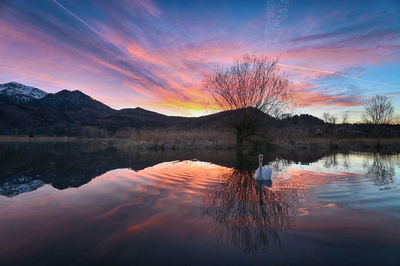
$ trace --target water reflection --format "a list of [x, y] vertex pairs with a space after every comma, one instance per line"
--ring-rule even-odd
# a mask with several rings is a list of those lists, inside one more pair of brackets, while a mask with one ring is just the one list
[[[256, 180], [257, 185], [259, 190], [261, 191], [263, 186], [270, 188], [272, 187], [272, 180]], [[261, 196], [260, 202], [261, 206], [262, 204], [262, 198]], [[261, 193], [259, 194], [261, 195]]]
[[[253, 177], [257, 164], [257, 156], [237, 160], [234, 153], [141, 153], [94, 146], [86, 148], [55, 145], [52, 149], [45, 146], [35, 147], [40, 151], [24, 146], [16, 151], [12, 149], [0, 149], [0, 188], [9, 188], [8, 197], [0, 197], [0, 258], [3, 265], [32, 265], [32, 261], [40, 265], [132, 265], [164, 264], [181, 265], [265, 265], [266, 260], [272, 265], [282, 264], [291, 265], [309, 260], [318, 265], [328, 261], [334, 264], [379, 264], [384, 257], [389, 263], [400, 259], [396, 252], [400, 238], [399, 188], [392, 184], [397, 184], [400, 156], [365, 154], [332, 154], [315, 161], [294, 162], [293, 157], [281, 157], [273, 153], [264, 156], [274, 170], [273, 182], [256, 182]], [[27, 183], [33, 191], [12, 197], [17, 192], [14, 188]], [[359, 243], [363, 242], [363, 253], [357, 257]], [[199, 160], [180, 160], [194, 158]]]
[[350, 154], [343, 154], [331, 153], [324, 156], [321, 161], [322, 161], [322, 165], [326, 168], [332, 168], [336, 169], [347, 170], [351, 169], [352, 165], [351, 164], [352, 159]]
[[204, 161], [211, 161], [216, 164], [229, 166], [231, 161], [235, 161], [235, 154], [230, 151], [223, 151], [217, 152], [213, 151], [185, 152], [147, 152], [124, 149], [119, 149], [102, 142], [79, 142], [65, 143], [59, 142], [51, 143], [14, 143], [0, 143], [0, 187], [8, 188], [13, 184], [23, 185], [26, 189], [6, 189], [0, 190], [0, 195], [14, 196], [21, 193], [34, 190], [37, 186], [27, 189], [30, 182], [36, 180], [44, 184], [51, 184], [52, 187], [59, 189], [64, 189], [72, 187], [79, 187], [89, 182], [96, 177], [114, 169], [127, 168], [137, 171], [167, 161], [196, 159]]
[[[0, 184], [13, 183], [16, 176], [24, 176], [29, 180], [37, 180], [45, 184], [51, 184], [54, 188], [61, 189], [72, 187], [79, 187], [96, 177], [110, 170], [121, 168], [128, 168], [137, 171], [166, 161], [195, 159], [229, 167], [236, 167], [241, 164], [249, 166], [249, 161], [240, 162], [242, 157], [232, 151], [173, 151], [167, 152], [139, 151], [116, 148], [113, 144], [101, 141], [93, 142], [36, 142], [30, 143], [12, 142], [0, 143]], [[292, 161], [301, 162], [307, 164], [318, 160], [325, 154], [321, 153], [302, 151], [298, 151], [283, 155], [270, 153], [265, 155], [265, 162], [270, 161], [275, 173], [277, 173], [289, 165]], [[255, 159], [253, 167], [258, 165]], [[286, 160], [275, 160], [282, 157]], [[12, 193], [8, 195], [19, 194]]]
[[337, 155], [336, 153], [332, 153], [324, 157], [323, 162], [324, 167], [326, 168], [337, 167], [338, 165]]
[[16, 175], [11, 178], [6, 180], [2, 183], [0, 183], [0, 195], [3, 195], [8, 197], [12, 197], [22, 193], [33, 191], [43, 186], [45, 184], [40, 180], [33, 180], [33, 178], [21, 175]]
[[253, 179], [254, 172], [247, 169], [234, 168], [229, 172], [221, 175], [218, 182], [210, 184], [205, 196], [204, 211], [205, 215], [212, 218], [215, 223], [215, 229], [218, 240], [223, 242], [227, 242], [246, 251], [255, 251], [262, 248], [268, 248], [274, 246], [281, 246], [281, 241], [279, 235], [280, 231], [294, 228], [295, 204], [298, 200], [296, 190], [284, 190], [280, 189], [274, 190], [273, 185], [271, 181], [257, 182]]
[[395, 179], [395, 169], [393, 163], [393, 162], [389, 156], [383, 156], [378, 154], [374, 154], [373, 158], [373, 162], [369, 165], [368, 169], [367, 176], [371, 178], [375, 185], [379, 186], [383, 186], [388, 185], [394, 183]]

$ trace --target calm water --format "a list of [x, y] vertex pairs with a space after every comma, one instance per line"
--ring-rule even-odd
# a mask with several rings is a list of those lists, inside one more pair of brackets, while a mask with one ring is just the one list
[[240, 160], [232, 153], [201, 153], [197, 154], [120, 152], [114, 149], [55, 144], [50, 147], [37, 144], [1, 146], [0, 167], [0, 265], [79, 265], [83, 264], [102, 265], [202, 265], [351, 264], [400, 265], [400, 156], [373, 154], [332, 154], [306, 160], [290, 159], [281, 156], [267, 155], [270, 165], [274, 167], [272, 183], [256, 183], [252, 177], [257, 165], [257, 155]]

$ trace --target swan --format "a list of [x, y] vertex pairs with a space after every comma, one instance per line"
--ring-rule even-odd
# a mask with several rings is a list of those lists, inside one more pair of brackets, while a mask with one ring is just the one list
[[259, 157], [259, 167], [256, 171], [254, 177], [257, 180], [271, 180], [272, 169], [270, 167], [266, 166], [262, 166], [263, 160], [263, 154], [260, 154]]

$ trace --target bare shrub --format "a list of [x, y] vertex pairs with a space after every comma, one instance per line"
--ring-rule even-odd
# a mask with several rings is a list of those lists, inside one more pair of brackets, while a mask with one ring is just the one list
[[277, 64], [279, 60], [263, 56], [257, 56], [254, 54], [246, 54], [234, 60], [233, 66], [225, 68], [220, 66], [204, 83], [204, 87], [207, 89], [217, 108], [221, 110], [231, 110], [242, 109], [233, 120], [232, 125], [236, 133], [236, 141], [239, 148], [245, 139], [255, 134], [257, 130], [259, 130], [262, 113], [253, 111], [256, 109], [272, 116], [279, 117], [282, 113], [293, 101], [293, 89], [286, 74], [280, 70]]
[[378, 124], [390, 124], [395, 122], [396, 118], [394, 113], [394, 109], [391, 99], [386, 96], [376, 95], [367, 102], [364, 106], [365, 111], [362, 116], [363, 120], [367, 123]]

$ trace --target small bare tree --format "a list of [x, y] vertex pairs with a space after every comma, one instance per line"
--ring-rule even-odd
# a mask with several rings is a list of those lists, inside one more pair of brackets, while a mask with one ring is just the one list
[[325, 123], [328, 124], [327, 129], [330, 133], [331, 137], [334, 137], [336, 130], [336, 125], [337, 117], [328, 113], [323, 113], [323, 115], [322, 117]]
[[323, 113], [323, 119], [325, 122], [326, 123], [332, 124], [336, 124], [337, 118], [336, 116], [332, 115], [329, 113]]
[[235, 60], [232, 66], [226, 68], [220, 67], [204, 82], [204, 86], [209, 92], [217, 107], [222, 110], [231, 110], [242, 109], [233, 120], [233, 126], [236, 132], [238, 146], [240, 147], [245, 139], [255, 134], [256, 131], [260, 125], [260, 115], [261, 111], [272, 116], [277, 117], [292, 103], [293, 97], [293, 89], [286, 74], [280, 71], [277, 64], [278, 59], [274, 59], [264, 56], [258, 56], [254, 54], [245, 54]]
[[369, 123], [376, 124], [374, 125], [381, 124], [386, 124], [395, 123], [395, 118], [394, 109], [391, 99], [386, 96], [376, 95], [367, 102], [364, 106], [365, 110], [362, 116], [364, 122]]
[[329, 123], [330, 119], [330, 114], [328, 113], [323, 113], [322, 118], [325, 123]]
[[349, 111], [345, 111], [342, 115], [342, 124], [344, 124], [348, 122], [349, 115]]

